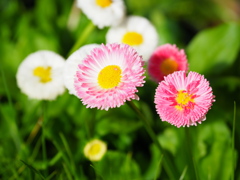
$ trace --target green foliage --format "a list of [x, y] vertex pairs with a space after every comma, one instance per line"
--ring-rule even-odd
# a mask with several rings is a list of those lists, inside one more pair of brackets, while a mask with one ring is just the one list
[[42, 179], [45, 179], [42, 174], [33, 167], [25, 162], [23, 161], [22, 161], [29, 169], [38, 175], [40, 175], [38, 176]]
[[[231, 136], [230, 131], [220, 118], [219, 120], [215, 122], [205, 123], [200, 126], [196, 128], [189, 129], [190, 134], [188, 134], [183, 130], [176, 130], [176, 128], [170, 127], [165, 130], [159, 137], [159, 139], [163, 147], [169, 150], [174, 156], [177, 164], [180, 171], [183, 171], [185, 166], [188, 166], [188, 162], [186, 161], [189, 157], [194, 159], [199, 179], [209, 179], [207, 178], [216, 179], [231, 179], [231, 175], [233, 167], [232, 161]], [[185, 178], [190, 179], [189, 171], [193, 168], [189, 167], [188, 168]], [[189, 148], [188, 143], [191, 143], [192, 155], [187, 153]], [[184, 151], [186, 159], [184, 160], [182, 156]], [[189, 138], [190, 135], [192, 138], [192, 142]]]
[[[232, 169], [233, 167], [232, 158], [231, 139], [231, 135], [228, 128], [227, 128], [225, 124], [220, 121], [214, 123], [212, 123], [207, 126], [203, 126], [198, 130], [202, 133], [199, 133], [198, 138], [196, 142], [198, 142], [196, 150], [197, 150], [195, 156], [197, 161], [199, 162], [198, 165], [200, 173], [199, 174], [201, 178], [199, 179], [207, 179], [205, 178], [210, 177], [213, 179], [222, 179], [222, 180], [231, 178]], [[210, 164], [214, 164], [214, 166], [212, 165]]]
[[97, 177], [99, 177], [99, 179], [109, 180], [114, 179], [119, 180], [124, 179], [128, 180], [135, 179], [141, 179], [140, 172], [140, 170], [136, 162], [132, 159], [131, 154], [128, 154], [126, 155], [120, 152], [108, 151], [103, 159], [99, 162], [94, 163], [93, 166], [93, 167], [97, 174]]
[[192, 71], [196, 71], [200, 73], [209, 74], [218, 74], [230, 67], [234, 62], [238, 54], [240, 47], [240, 27], [238, 23], [227, 23], [213, 28], [202, 31], [194, 37], [188, 46], [187, 50], [190, 64], [190, 68]]

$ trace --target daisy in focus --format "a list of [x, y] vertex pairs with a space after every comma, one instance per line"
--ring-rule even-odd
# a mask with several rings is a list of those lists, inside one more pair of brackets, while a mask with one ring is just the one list
[[83, 151], [84, 151], [84, 153], [85, 157], [92, 161], [98, 161], [102, 159], [102, 158], [105, 154], [107, 150], [107, 146], [106, 143], [100, 140], [96, 139], [95, 139], [91, 141], [86, 144]]
[[54, 100], [57, 96], [62, 94], [65, 89], [63, 81], [62, 72], [63, 74], [63, 68], [65, 64], [65, 60], [59, 55], [51, 51], [42, 50], [31, 54], [25, 58], [19, 67], [16, 75], [17, 83], [18, 87], [20, 88], [22, 92], [26, 94], [29, 98], [41, 100]]
[[76, 92], [74, 86], [74, 80], [76, 73], [76, 72], [78, 69], [78, 65], [82, 62], [84, 58], [86, 58], [89, 53], [95, 48], [101, 46], [97, 44], [87, 44], [89, 45], [85, 45], [80, 48], [72, 54], [71, 55], [66, 61], [66, 63], [64, 69], [63, 75], [64, 79], [64, 83], [66, 87], [69, 91], [70, 94], [76, 95]]
[[175, 71], [183, 71], [187, 72], [188, 70], [188, 62], [186, 56], [186, 55], [183, 49], [179, 50], [176, 46], [177, 45], [166, 44], [165, 45], [159, 46], [153, 53], [150, 58], [148, 62], [148, 73], [153, 80], [157, 82], [159, 82], [163, 80], [165, 75], [166, 76], [174, 72]]
[[106, 42], [109, 43], [122, 43], [127, 44], [133, 47], [137, 50], [139, 54], [143, 56], [143, 61], [148, 61], [149, 58], [152, 53], [157, 46], [158, 42], [158, 36], [157, 32], [155, 28], [148, 19], [145, 18], [140, 16], [130, 16], [120, 25], [115, 27], [111, 27], [108, 31], [106, 35]]
[[209, 82], [204, 78], [204, 76], [199, 74], [195, 72], [189, 72], [186, 77], [186, 72], [182, 71], [177, 71], [165, 77], [163, 81], [160, 82], [156, 90], [155, 97], [154, 101], [156, 105], [157, 112], [162, 120], [162, 121], [166, 121], [173, 125], [179, 127], [183, 126], [183, 127], [187, 126], [188, 127], [192, 125], [197, 125], [197, 123], [200, 123], [206, 119], [206, 115], [208, 111], [211, 107], [215, 97], [212, 92], [212, 88], [209, 86]]
[[105, 27], [112, 26], [116, 26], [116, 25], [120, 24], [125, 17], [125, 5], [123, 0], [77, 0], [77, 5], [91, 21], [101, 29]]
[[96, 108], [103, 110], [107, 110], [110, 108], [120, 107], [123, 103], [132, 99], [139, 99], [135, 93], [138, 92], [137, 87], [142, 87], [145, 81], [143, 79], [145, 78], [142, 58], [138, 54], [135, 49], [125, 44], [117, 44], [112, 44], [102, 45], [98, 48], [94, 48], [90, 55], [87, 56], [80, 65], [76, 75], [75, 82], [75, 88], [78, 96], [87, 108]]

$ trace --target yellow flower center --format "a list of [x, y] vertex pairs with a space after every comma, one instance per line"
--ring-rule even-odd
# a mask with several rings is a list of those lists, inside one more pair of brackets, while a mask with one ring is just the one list
[[192, 103], [194, 102], [194, 98], [192, 96], [194, 95], [189, 94], [185, 91], [184, 90], [180, 90], [178, 93], [176, 98], [175, 98], [177, 105], [174, 107], [179, 110], [183, 110], [184, 108], [191, 109], [193, 104], [191, 104], [192, 101]]
[[47, 68], [43, 67], [39, 66], [40, 67], [36, 67], [33, 71], [34, 76], [36, 76], [40, 78], [40, 82], [42, 83], [46, 83], [52, 80], [51, 75], [51, 67], [45, 67]]
[[165, 60], [161, 63], [160, 68], [161, 72], [165, 75], [171, 74], [172, 73], [177, 70], [178, 66], [177, 62], [169, 58]]
[[101, 148], [101, 145], [99, 144], [94, 144], [90, 147], [89, 151], [89, 155], [92, 156], [96, 155], [100, 152]]
[[123, 37], [122, 42], [131, 46], [134, 45], [139, 45], [143, 43], [143, 39], [142, 35], [136, 32], [127, 32]]
[[110, 6], [112, 2], [112, 0], [96, 0], [96, 4], [101, 7], [104, 8]]
[[121, 80], [121, 74], [122, 72], [119, 66], [115, 65], [109, 65], [105, 67], [104, 67], [100, 72], [98, 75], [98, 83], [101, 87], [105, 89], [109, 89], [117, 86]]

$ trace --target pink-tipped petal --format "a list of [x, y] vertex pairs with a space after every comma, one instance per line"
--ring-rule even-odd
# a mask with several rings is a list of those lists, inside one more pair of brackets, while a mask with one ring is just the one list
[[[74, 85], [78, 97], [82, 100], [83, 104], [90, 108], [97, 108], [103, 110], [107, 110], [110, 108], [120, 107], [123, 103], [132, 99], [138, 99], [135, 93], [138, 93], [137, 87], [142, 87], [145, 81], [143, 80], [146, 76], [143, 76], [144, 72], [143, 63], [142, 59], [134, 49], [128, 45], [115, 43], [113, 44], [102, 45], [98, 48], [96, 48], [92, 51], [90, 55], [85, 58], [77, 71]], [[120, 81], [116, 86], [109, 88], [103, 88], [98, 81], [99, 74], [104, 68], [110, 66], [117, 66], [121, 71], [121, 77]], [[110, 79], [115, 77], [111, 77], [106, 80]]]
[[162, 120], [162, 121], [166, 121], [173, 125], [178, 127], [185, 126], [197, 125], [197, 123], [200, 123], [206, 119], [206, 115], [208, 111], [211, 107], [215, 97], [212, 92], [212, 88], [209, 86], [209, 82], [204, 78], [204, 76], [199, 74], [195, 72], [189, 72], [187, 77], [185, 71], [177, 71], [165, 77], [163, 81], [160, 82], [156, 90], [155, 97], [154, 101], [156, 105], [157, 112]]

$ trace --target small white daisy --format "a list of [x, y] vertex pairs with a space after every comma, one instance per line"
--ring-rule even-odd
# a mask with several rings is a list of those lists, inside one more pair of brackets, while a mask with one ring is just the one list
[[63, 74], [64, 82], [64, 83], [66, 87], [69, 91], [70, 94], [76, 95], [76, 91], [74, 85], [74, 81], [76, 73], [78, 69], [78, 65], [82, 62], [93, 49], [97, 47], [100, 47], [100, 45], [96, 44], [87, 44], [89, 45], [85, 45], [80, 48], [72, 54], [70, 55], [66, 61], [66, 65], [65, 65]]
[[63, 68], [65, 64], [65, 60], [59, 55], [51, 51], [42, 50], [31, 54], [26, 57], [19, 66], [16, 76], [18, 86], [22, 92], [26, 94], [29, 98], [43, 100], [53, 100], [59, 95], [63, 93], [65, 89], [62, 76]]
[[100, 28], [102, 28], [108, 26], [115, 26], [119, 24], [124, 19], [125, 15], [125, 5], [123, 0], [77, 0], [77, 6], [82, 9], [82, 10], [87, 17], [96, 25]]
[[158, 44], [158, 34], [155, 28], [148, 19], [138, 16], [129, 16], [122, 24], [116, 27], [111, 27], [108, 31], [106, 35], [106, 39], [107, 43], [124, 43], [129, 45], [133, 47], [137, 50], [139, 54], [143, 56], [143, 61], [148, 61], [149, 58], [152, 53], [157, 46]]

